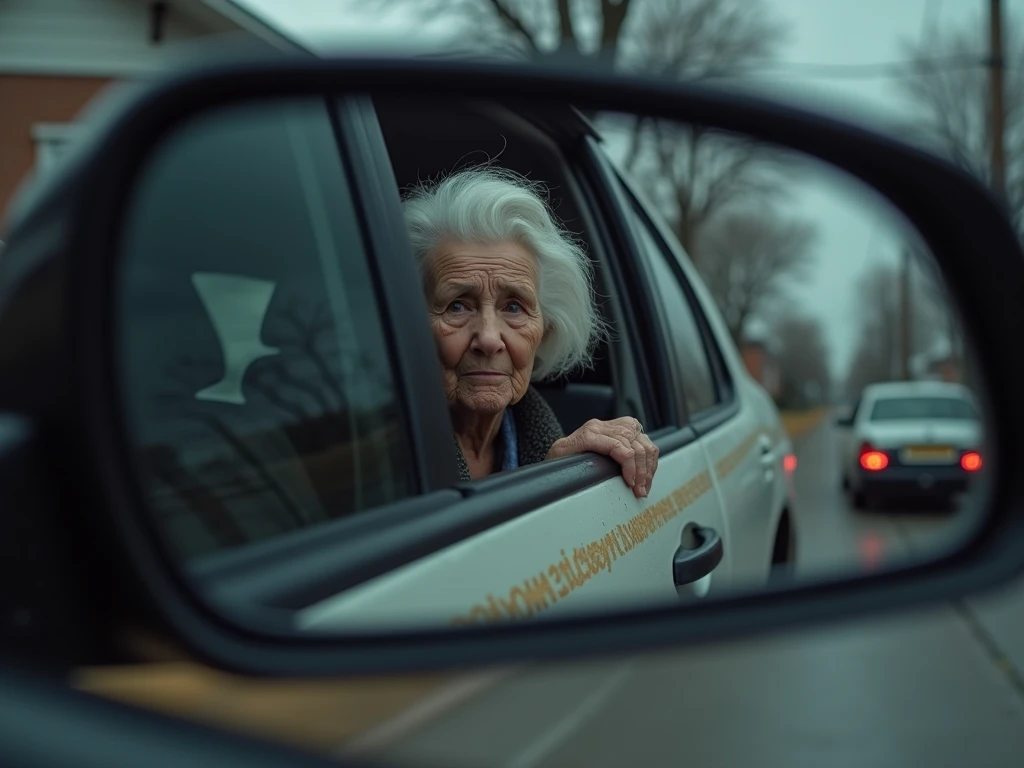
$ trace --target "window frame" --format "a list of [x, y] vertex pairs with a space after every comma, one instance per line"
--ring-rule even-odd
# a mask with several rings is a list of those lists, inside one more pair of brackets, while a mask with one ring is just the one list
[[[599, 286], [606, 291], [614, 314], [616, 339], [608, 343], [614, 386], [629, 390], [624, 383], [628, 373], [622, 370], [625, 365], [631, 367], [639, 391], [617, 393], [617, 400], [628, 406], [635, 405], [638, 409], [632, 414], [646, 422], [652, 434], [661, 434], [674, 427], [662, 417], [664, 410], [656, 395], [641, 328], [633, 311], [632, 287], [624, 275], [621, 263], [617, 211], [603, 184], [600, 169], [595, 165], [590, 144], [593, 140], [589, 138], [565, 151], [566, 179], [573, 186], [581, 218], [585, 219], [588, 233], [591, 237], [591, 256], [598, 255], [593, 268], [600, 275]], [[633, 403], [634, 395], [639, 398], [639, 403]]]
[[[605, 220], [611, 242], [607, 250], [616, 283], [624, 288], [626, 311], [624, 317], [638, 357], [643, 359], [647, 396], [656, 407], [660, 424], [667, 429], [679, 430], [685, 428], [689, 421], [684, 402], [674, 396], [675, 374], [667, 362], [668, 342], [664, 333], [664, 323], [658, 311], [651, 277], [641, 254], [642, 249], [628, 221], [628, 192], [597, 139], [589, 139], [586, 143], [586, 152], [591, 168], [593, 190], [602, 209], [597, 218]], [[672, 382], [672, 386], [665, 386], [660, 382]]]
[[[593, 486], [620, 477], [619, 465], [607, 457], [585, 454], [564, 457], [469, 481], [458, 480], [451, 443], [451, 429], [433, 339], [426, 321], [427, 310], [401, 212], [398, 187], [381, 181], [395, 178], [384, 138], [370, 98], [344, 97], [333, 102], [335, 130], [364, 237], [385, 334], [390, 343], [400, 410], [418, 436], [409, 448], [426, 468], [419, 494], [356, 514], [259, 542], [197, 558], [185, 565], [190, 573], [218, 603], [218, 609], [232, 611], [269, 629], [291, 630], [292, 612]], [[590, 161], [586, 154], [574, 165], [565, 154], [564, 175], [578, 185], [579, 205], [594, 222], [607, 213], [595, 209], [585, 190], [589, 188], [600, 196], [599, 185], [582, 178]], [[648, 432], [663, 454], [697, 441], [694, 429], [673, 426]], [[437, 370], [436, 386], [412, 386], [423, 382], [425, 370]], [[613, 259], [608, 243], [602, 243], [609, 260]], [[554, 139], [562, 151], [566, 144]]]
[[[616, 175], [624, 190], [633, 214], [641, 226], [646, 226], [668, 267], [675, 276], [683, 293], [687, 300], [698, 331], [716, 394], [717, 401], [714, 405], [692, 413], [687, 402], [685, 407], [690, 418], [689, 422], [701, 435], [706, 434], [729, 421], [739, 414], [740, 403], [735, 381], [723, 354], [720, 342], [707, 316], [707, 311], [693, 287], [679, 260], [684, 257], [688, 258], [680, 243], [666, 236], [667, 226], [643, 199], [622, 173], [616, 171]], [[667, 353], [682, 367], [677, 359], [674, 345], [669, 344]], [[678, 395], [685, 403], [686, 397], [682, 387], [677, 387]], [[641, 257], [645, 259], [654, 257], [643, 252]], [[679, 370], [679, 376], [684, 377], [686, 372]]]
[[404, 222], [398, 188], [381, 181], [393, 177], [383, 137], [368, 96], [348, 96], [342, 99], [328, 100], [330, 106], [324, 114], [331, 120], [358, 219], [361, 223], [369, 270], [377, 296], [379, 315], [388, 350], [403, 431], [408, 441], [408, 454], [415, 477], [412, 487], [418, 495], [453, 486], [458, 480], [457, 462], [449, 447], [450, 441], [439, 441], [438, 435], [450, 435], [450, 419], [436, 405], [445, 403], [441, 376], [433, 380], [421, 374], [432, 366], [439, 370], [430, 329], [423, 319], [429, 315]]

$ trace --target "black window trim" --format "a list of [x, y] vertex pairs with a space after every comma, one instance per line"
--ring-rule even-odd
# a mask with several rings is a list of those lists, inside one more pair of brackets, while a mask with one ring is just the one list
[[668, 345], [655, 308], [655, 299], [649, 276], [643, 270], [639, 245], [624, 215], [628, 203], [615, 171], [597, 139], [588, 136], [583, 145], [587, 162], [583, 166], [590, 182], [583, 186], [592, 191], [600, 208], [594, 218], [607, 223], [609, 265], [628, 299], [622, 302], [634, 351], [644, 358], [647, 396], [658, 409], [659, 424], [684, 428], [688, 423], [687, 415], [674, 395], [672, 386], [663, 386], [658, 382], [674, 382], [675, 377], [665, 355]]
[[[413, 492], [424, 493], [452, 486], [458, 479], [457, 461], [450, 447], [450, 422], [446, 409], [441, 376], [433, 339], [425, 319], [428, 313], [401, 211], [400, 197], [396, 186], [382, 183], [382, 179], [392, 179], [393, 175], [383, 136], [367, 96], [348, 96], [337, 101], [334, 109], [329, 110], [342, 157], [368, 256], [368, 266], [376, 291], [381, 322], [387, 346], [408, 454], [414, 475]], [[424, 371], [437, 370], [437, 377], [424, 376]]]
[[[722, 355], [719, 344], [703, 308], [678, 260], [678, 255], [671, 242], [667, 241], [658, 223], [650, 215], [645, 206], [636, 195], [628, 181], [616, 169], [616, 176], [622, 185], [633, 212], [642, 225], [646, 225], [648, 230], [676, 278], [687, 299], [701, 338], [701, 342], [710, 370], [718, 401], [713, 405], [691, 414], [689, 423], [701, 435], [707, 434], [726, 423], [739, 414], [741, 408], [736, 386]], [[680, 387], [679, 397], [686, 401], [685, 391]], [[680, 371], [680, 376], [685, 376], [685, 372]], [[676, 354], [671, 348], [669, 354]]]
[[[620, 476], [620, 468], [613, 460], [592, 453], [547, 461], [477, 480], [458, 483], [455, 487], [398, 502], [271, 539], [201, 557], [188, 564], [190, 575], [203, 586], [201, 591], [222, 606], [227, 605], [257, 621], [275, 621], [277, 630], [290, 629], [293, 613], [377, 577], [567, 497]], [[697, 441], [695, 429], [665, 427], [649, 435], [664, 455]]]
[[[616, 325], [613, 330], [620, 338], [608, 344], [614, 387], [624, 388], [622, 367], [630, 364], [639, 386], [639, 412], [630, 414], [646, 421], [656, 430], [661, 428], [663, 421], [660, 417], [661, 409], [656, 397], [647, 360], [628, 296], [621, 290], [624, 284], [616, 253], [616, 245], [613, 233], [603, 213], [608, 208], [602, 201], [600, 182], [595, 181], [596, 173], [592, 166], [592, 160], [581, 139], [572, 145], [558, 148], [565, 166], [563, 170], [566, 182], [571, 188], [580, 217], [584, 220], [591, 239], [590, 246], [591, 255], [599, 252], [602, 262], [594, 265], [595, 271], [601, 275], [600, 287], [606, 290], [615, 312]], [[628, 405], [633, 399], [633, 392], [616, 392], [616, 400]], [[624, 346], [626, 354], [620, 354]]]
[[670, 257], [669, 266], [677, 276], [690, 302], [693, 313], [703, 337], [706, 352], [722, 397], [722, 404], [737, 398], [736, 385], [729, 367], [725, 362], [720, 343], [707, 317], [706, 309], [694, 290], [679, 261], [681, 254], [689, 258], [681, 244], [665, 237], [665, 223], [652, 217], [636, 196], [633, 190], [626, 186], [642, 218], [648, 222], [653, 235], [660, 244], [664, 253]]

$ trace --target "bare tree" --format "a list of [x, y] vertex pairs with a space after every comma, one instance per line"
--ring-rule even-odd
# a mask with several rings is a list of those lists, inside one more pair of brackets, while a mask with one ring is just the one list
[[787, 287], [804, 276], [812, 261], [816, 229], [809, 222], [784, 219], [767, 206], [759, 212], [738, 212], [723, 215], [711, 221], [701, 234], [695, 264], [716, 301], [735, 340], [740, 341], [749, 320], [755, 316], [768, 314], [779, 300], [785, 297]]
[[[624, 164], [627, 171], [658, 203], [675, 226], [676, 233], [685, 250], [695, 258], [701, 228], [720, 211], [747, 200], [782, 191], [782, 178], [777, 172], [784, 156], [761, 143], [697, 126], [658, 121], [639, 116], [634, 119]], [[772, 58], [785, 38], [784, 28], [759, 2], [739, 4], [722, 0], [651, 0], [637, 16], [636, 24], [622, 46], [622, 67], [690, 81], [739, 76], [755, 62]]]
[[[954, 29], [934, 29], [920, 43], [907, 43], [905, 47], [912, 61], [905, 78], [897, 82], [902, 94], [918, 108], [920, 117], [912, 127], [924, 141], [931, 142], [953, 162], [986, 183], [991, 179], [990, 156], [992, 138], [987, 59], [987, 33], [979, 19], [967, 27]], [[1024, 239], [1024, 37], [1020, 36], [1015, 26], [1008, 17], [1004, 24], [1006, 38], [1004, 75], [1006, 184], [1007, 205], [1017, 231]]]
[[855, 354], [850, 364], [846, 379], [846, 393], [855, 399], [867, 385], [894, 379], [890, 344], [892, 340], [887, 337], [879, 338], [874, 336], [866, 329], [862, 329], [860, 340]]
[[958, 359], [962, 357], [965, 340], [963, 327], [953, 301], [941, 276], [938, 272], [931, 254], [921, 249], [912, 249], [911, 276], [911, 297], [915, 305], [913, 313], [918, 325], [914, 341], [920, 351], [929, 351], [928, 346], [940, 341], [944, 342], [950, 356]]
[[[422, 20], [442, 20], [451, 25], [453, 45], [470, 34], [474, 40], [509, 41], [532, 56], [560, 58], [689, 81], [740, 76], [757, 63], [774, 57], [786, 36], [786, 28], [762, 0], [506, 0], [405, 0], [408, 10]], [[659, 123], [640, 115], [627, 117], [628, 147], [625, 154], [625, 168], [641, 186], [654, 193], [675, 226], [683, 246], [691, 253], [696, 246], [696, 234], [702, 224], [727, 205], [766, 191], [770, 183], [765, 171], [774, 157], [761, 145], [736, 140], [696, 128]], [[780, 189], [777, 178], [770, 191]]]
[[[397, 5], [418, 22], [440, 22], [448, 29], [452, 46], [467, 38], [486, 44], [509, 43], [531, 56], [588, 59], [591, 66], [597, 59], [610, 66], [680, 77], [694, 77], [734, 74], [740, 65], [747, 65], [770, 53], [783, 28], [770, 17], [764, 0], [406, 0], [376, 0], [376, 5], [393, 10]], [[340, 0], [354, 4], [357, 0]]]
[[650, 126], [640, 126], [637, 130], [636, 152], [627, 162], [631, 177], [643, 188], [673, 224], [677, 237], [691, 258], [700, 260], [701, 230], [718, 214], [742, 204], [785, 196], [784, 176], [780, 172], [790, 158], [754, 140], [698, 127], [660, 122]]
[[[861, 321], [860, 339], [847, 376], [847, 391], [856, 396], [867, 384], [899, 378], [901, 350], [900, 346], [901, 298], [899, 269], [895, 264], [879, 264], [862, 277], [857, 290]], [[911, 268], [911, 311], [910, 315], [911, 335], [911, 355], [932, 353], [945, 334], [948, 305], [934, 279], [918, 268]]]
[[800, 408], [818, 404], [830, 394], [832, 383], [830, 364], [830, 348], [821, 324], [816, 318], [786, 313], [772, 324], [772, 335], [777, 349], [776, 353], [780, 374], [780, 387], [779, 402], [782, 407]]
[[[625, 161], [627, 171], [658, 200], [675, 225], [677, 234], [684, 248], [694, 256], [700, 228], [719, 210], [752, 196], [779, 190], [780, 180], [769, 172], [777, 166], [781, 155], [768, 150], [765, 145], [703, 128], [636, 117]], [[740, 76], [749, 67], [774, 56], [785, 37], [785, 27], [759, 2], [734, 2], [723, 0], [651, 0], [637, 16], [631, 35], [622, 43], [622, 67], [690, 81]]]

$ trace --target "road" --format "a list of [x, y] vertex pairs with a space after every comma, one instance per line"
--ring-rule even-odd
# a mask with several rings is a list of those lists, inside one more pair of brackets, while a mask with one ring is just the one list
[[[882, 620], [859, 621], [686, 651], [574, 664], [536, 666], [517, 673], [375, 749], [373, 757], [388, 764], [416, 766], [497, 766], [523, 768], [683, 764], [703, 768], [749, 765], [764, 768], [953, 766], [996, 767], [1024, 765], [1024, 684], [1018, 670], [1024, 670], [1024, 582], [986, 597]], [[796, 483], [802, 550], [799, 566], [804, 573], [830, 567], [864, 567], [880, 557], [911, 554], [929, 546], [949, 524], [951, 514], [914, 510], [866, 514], [851, 512], [838, 483], [835, 433], [826, 423], [799, 441]]]

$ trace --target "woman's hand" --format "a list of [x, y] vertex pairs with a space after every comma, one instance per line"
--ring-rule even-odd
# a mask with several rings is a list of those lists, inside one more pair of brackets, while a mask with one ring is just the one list
[[556, 441], [549, 451], [546, 458], [551, 459], [584, 452], [592, 452], [609, 456], [622, 466], [622, 477], [638, 499], [648, 496], [658, 462], [658, 449], [646, 435], [640, 422], [631, 416], [607, 421], [591, 419], [573, 433]]

